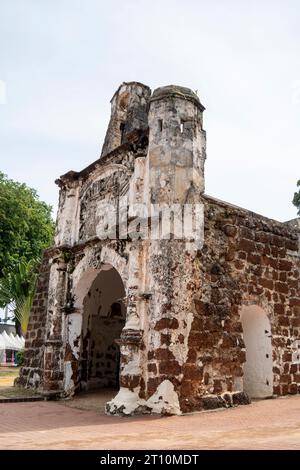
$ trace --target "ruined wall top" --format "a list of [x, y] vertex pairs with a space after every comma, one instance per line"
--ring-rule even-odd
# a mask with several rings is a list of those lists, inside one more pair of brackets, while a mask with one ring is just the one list
[[151, 93], [151, 91], [149, 87], [139, 82], [123, 82], [113, 96], [111, 102], [111, 116], [106, 135], [101, 154], [101, 158], [106, 155], [116, 148], [130, 139], [130, 134], [134, 131], [141, 131], [146, 130], [148, 126], [147, 113], [148, 104]]
[[285, 224], [289, 226], [294, 229], [298, 230], [299, 233], [300, 231], [300, 217], [293, 219], [285, 222]]
[[151, 102], [162, 99], [173, 97], [180, 98], [191, 101], [201, 110], [199, 111], [204, 111], [205, 107], [201, 103], [199, 98], [195, 92], [188, 88], [174, 85], [171, 85], [158, 88], [154, 91], [150, 99]]

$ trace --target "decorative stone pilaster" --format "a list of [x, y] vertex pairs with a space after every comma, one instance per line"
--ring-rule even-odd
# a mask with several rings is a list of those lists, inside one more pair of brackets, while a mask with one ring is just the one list
[[43, 394], [59, 396], [63, 393], [64, 366], [63, 368], [64, 351], [65, 307], [66, 303], [67, 283], [68, 279], [67, 270], [67, 265], [64, 259], [63, 252], [59, 251], [56, 257], [53, 257], [50, 272], [48, 299], [48, 303], [46, 327], [45, 342], [44, 369], [44, 373]]

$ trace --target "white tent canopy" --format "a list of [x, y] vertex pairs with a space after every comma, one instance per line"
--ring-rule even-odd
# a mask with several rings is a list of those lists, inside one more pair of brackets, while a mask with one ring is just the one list
[[10, 333], [9, 337], [14, 341], [16, 345], [22, 349], [24, 349], [25, 344], [25, 340], [24, 338], [19, 336], [20, 335], [13, 335], [13, 333]]
[[24, 338], [17, 335], [13, 335], [11, 332], [9, 336], [5, 330], [0, 335], [0, 365], [7, 366], [17, 366], [16, 353], [24, 349], [25, 342]]
[[17, 335], [13, 335], [12, 332], [9, 336], [4, 330], [0, 335], [0, 350], [10, 350], [19, 351], [23, 349], [25, 344], [25, 340], [24, 338]]

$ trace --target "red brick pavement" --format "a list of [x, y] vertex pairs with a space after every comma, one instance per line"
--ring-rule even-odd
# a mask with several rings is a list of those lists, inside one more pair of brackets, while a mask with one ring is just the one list
[[0, 449], [152, 449], [283, 449], [300, 449], [300, 397], [292, 397], [257, 402], [250, 405], [227, 410], [161, 418], [152, 416], [124, 418], [106, 416], [94, 410], [89, 411], [71, 408], [57, 402], [47, 402], [8, 404], [0, 404]]

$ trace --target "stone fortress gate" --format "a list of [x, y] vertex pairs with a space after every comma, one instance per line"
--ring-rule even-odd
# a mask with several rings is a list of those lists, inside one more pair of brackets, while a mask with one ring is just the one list
[[107, 405], [107, 412], [112, 414], [155, 413], [172, 414], [246, 403], [249, 399], [300, 393], [300, 351], [299, 220], [281, 223], [208, 196], [204, 191], [204, 167], [206, 156], [206, 134], [203, 128], [203, 107], [197, 95], [188, 88], [168, 86], [152, 90], [137, 81], [121, 84], [111, 100], [111, 116], [100, 158], [80, 172], [70, 171], [57, 180], [60, 190], [55, 245], [44, 253], [26, 340], [25, 361], [18, 380], [19, 385], [36, 389], [48, 397], [67, 398], [84, 390], [108, 387], [116, 389], [115, 394]]

